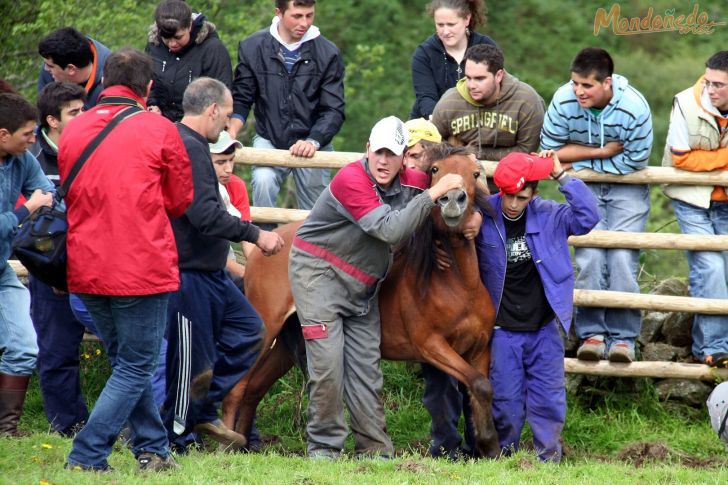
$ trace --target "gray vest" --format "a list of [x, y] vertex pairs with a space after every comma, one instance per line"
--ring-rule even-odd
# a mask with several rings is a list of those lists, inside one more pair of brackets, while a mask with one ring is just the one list
[[[715, 150], [728, 146], [728, 130], [725, 131], [721, 138], [720, 128], [714, 116], [704, 110], [695, 99], [694, 87], [691, 87], [675, 95], [673, 109], [678, 109], [683, 115], [687, 123], [690, 148], [694, 150]], [[670, 184], [663, 186], [664, 193], [669, 197], [703, 208], [709, 208], [713, 186], [691, 186]], [[662, 166], [673, 167], [672, 154], [666, 142], [662, 163]]]

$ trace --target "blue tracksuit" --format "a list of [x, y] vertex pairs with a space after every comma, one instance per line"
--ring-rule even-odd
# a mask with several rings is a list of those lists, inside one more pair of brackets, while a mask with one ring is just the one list
[[[560, 190], [566, 197], [567, 205], [534, 197], [526, 207], [526, 242], [543, 285], [545, 296], [555, 315], [555, 320], [535, 331], [519, 332], [496, 327], [491, 345], [491, 382], [494, 394], [493, 415], [501, 447], [507, 450], [517, 449], [524, 423], [527, 418], [533, 433], [535, 446], [541, 460], [559, 461], [561, 457], [560, 437], [566, 413], [563, 360], [563, 345], [557, 326], [558, 322], [567, 333], [570, 326], [573, 303], [574, 278], [567, 240], [569, 236], [586, 234], [598, 223], [599, 217], [596, 199], [583, 182], [565, 175], [560, 181]], [[501, 195], [493, 195], [489, 200], [495, 211], [495, 218], [485, 213], [483, 224], [476, 240], [481, 277], [493, 300], [494, 306], [500, 310], [507, 265], [506, 234], [501, 208]]]
[[260, 232], [257, 227], [228, 213], [220, 199], [217, 182], [206, 139], [182, 123], [177, 125], [191, 160], [195, 197], [183, 216], [172, 221], [179, 255], [180, 275], [180, 289], [171, 295], [168, 306], [166, 397], [162, 417], [170, 439], [181, 445], [180, 438], [191, 432], [196, 424], [217, 420], [217, 410], [223, 398], [246, 373], [257, 357], [263, 340], [263, 324], [256, 311], [224, 271], [229, 251], [229, 241], [256, 241]]

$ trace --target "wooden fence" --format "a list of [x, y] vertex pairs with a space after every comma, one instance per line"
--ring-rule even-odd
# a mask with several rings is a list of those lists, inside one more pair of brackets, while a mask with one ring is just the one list
[[[728, 314], [728, 300], [698, 298], [577, 289], [574, 293], [574, 305], [584, 306], [709, 314]], [[637, 233], [602, 231], [593, 231], [588, 235], [569, 238], [569, 243], [575, 247], [723, 251], [728, 250], [728, 236], [705, 236], [657, 233]], [[670, 362], [634, 362], [629, 364], [611, 363], [607, 361], [588, 362], [565, 358], [565, 369], [567, 373], [599, 375], [712, 380], [728, 378], [728, 369], [712, 369], [705, 365]], [[632, 174], [621, 176], [600, 173], [589, 170], [569, 171], [570, 175], [586, 182], [609, 182], [633, 184], [656, 184], [678, 183], [687, 185], [728, 186], [728, 171], [700, 172], [689, 172], [667, 167], [649, 167]], [[251, 165], [282, 166], [297, 168], [311, 167], [337, 169], [362, 157], [362, 153], [342, 152], [317, 152], [313, 158], [293, 157], [288, 151], [244, 148], [236, 152], [235, 163]], [[252, 221], [270, 223], [285, 223], [305, 219], [309, 211], [277, 208], [251, 207]], [[497, 164], [493, 162], [480, 161], [485, 176], [492, 177]], [[25, 269], [16, 261], [9, 262], [18, 275], [27, 275]]]

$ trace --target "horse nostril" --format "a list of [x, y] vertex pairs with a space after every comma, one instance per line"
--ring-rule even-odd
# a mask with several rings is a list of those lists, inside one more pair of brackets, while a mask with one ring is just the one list
[[463, 204], [465, 203], [467, 199], [467, 195], [465, 192], [461, 192], [457, 199], [457, 201], [459, 204]]
[[441, 197], [440, 198], [439, 200], [441, 204], [445, 204], [449, 203], [449, 196], [445, 195]]

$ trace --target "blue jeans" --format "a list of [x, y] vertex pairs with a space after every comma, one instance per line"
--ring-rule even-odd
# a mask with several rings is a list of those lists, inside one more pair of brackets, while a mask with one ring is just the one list
[[83, 465], [87, 467], [102, 468], [107, 465], [107, 458], [123, 425], [128, 422], [132, 435], [132, 451], [136, 457], [143, 452], [149, 452], [165, 457], [170, 453], [165, 429], [152, 395], [151, 378], [157, 367], [159, 351], [166, 324], [166, 313], [169, 293], [155, 295], [126, 297], [93, 295], [85, 294], [79, 295], [91, 315], [104, 344], [112, 366], [112, 372], [93, 409], [86, 425], [75, 437], [68, 459], [68, 463]]
[[518, 449], [522, 430], [527, 419], [534, 437], [534, 446], [540, 459], [544, 461], [560, 461], [562, 454], [560, 439], [564, 424], [567, 409], [563, 360], [564, 354], [563, 342], [555, 320], [535, 332], [516, 332], [496, 327], [491, 342], [491, 360], [490, 379], [493, 389], [493, 416], [501, 447], [506, 454]]
[[[276, 167], [254, 166], [252, 171], [253, 205], [260, 207], [276, 207], [277, 196], [286, 177], [292, 172], [296, 186], [296, 198], [299, 209], [310, 210], [322, 192], [330, 182], [330, 169]], [[252, 144], [254, 148], [273, 149], [277, 148], [270, 141], [255, 134]], [[333, 146], [329, 144], [320, 148], [321, 151], [333, 151]]]
[[[690, 296], [702, 298], [728, 299], [728, 252], [686, 251], [689, 267]], [[728, 202], [712, 202], [707, 210], [674, 199], [672, 203], [681, 231], [685, 234], [714, 235], [728, 235]], [[728, 316], [696, 314], [692, 326], [692, 354], [700, 359], [708, 355], [719, 353], [728, 353]]]
[[[166, 370], [166, 362], [167, 340], [163, 337], [160, 349], [157, 368], [152, 378], [152, 390], [157, 407], [161, 408], [164, 402], [166, 390], [166, 382], [165, 378]], [[96, 331], [88, 311], [82, 301], [78, 296], [71, 294], [69, 298], [73, 313], [78, 320], [88, 329], [98, 336], [98, 332]]]
[[[579, 272], [575, 282], [575, 288], [580, 289], [617, 291], [639, 293], [640, 291], [636, 276], [639, 264], [639, 250], [625, 249], [577, 248], [575, 252], [576, 265]], [[601, 230], [639, 232], [644, 232], [650, 206], [648, 185], [639, 185], [604, 183], [588, 183], [587, 185], [597, 198], [600, 215], [600, 221], [594, 229]], [[591, 307], [576, 307], [575, 328], [576, 334], [581, 340], [593, 335], [604, 335], [608, 345], [615, 341], [627, 341], [633, 344], [640, 331], [640, 310]]]
[[31, 375], [35, 367], [38, 350], [36, 335], [30, 315], [30, 298], [29, 291], [24, 287], [11, 267], [5, 262], [0, 268], [0, 373], [12, 375]]

